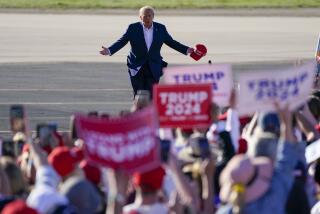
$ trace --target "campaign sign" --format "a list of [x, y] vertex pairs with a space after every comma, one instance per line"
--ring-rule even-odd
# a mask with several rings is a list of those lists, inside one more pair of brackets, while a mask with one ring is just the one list
[[259, 71], [247, 73], [239, 73], [239, 79], [240, 89], [238, 99], [238, 110], [240, 115], [250, 114], [256, 111], [275, 111], [274, 102], [277, 101], [282, 106], [288, 104], [291, 111], [302, 105], [308, 98], [311, 92], [313, 84], [314, 72], [315, 67], [313, 62], [297, 67], [293, 67], [289, 69], [279, 70]]
[[155, 108], [151, 106], [142, 110], [123, 117], [107, 119], [104, 118], [90, 117], [82, 115], [76, 115], [75, 119], [77, 130], [81, 139], [83, 139], [85, 143], [84, 151], [88, 158], [89, 159], [101, 165], [115, 169], [121, 169], [131, 173], [137, 171], [144, 171], [154, 167], [158, 164], [160, 159], [159, 154], [157, 135], [158, 125]]
[[164, 82], [167, 84], [196, 84], [207, 83], [211, 84], [212, 90], [212, 100], [216, 103], [221, 106], [227, 106], [229, 103], [229, 99], [231, 91], [233, 84], [232, 76], [231, 65], [227, 64], [211, 64], [213, 65], [190, 66], [174, 67], [166, 68], [164, 71]]
[[154, 103], [157, 108], [160, 125], [160, 127], [173, 128], [178, 127], [187, 128], [202, 127], [206, 127], [210, 126], [211, 122], [210, 112], [211, 104], [212, 97], [211, 84], [189, 85], [155, 85], [153, 89], [153, 97]]

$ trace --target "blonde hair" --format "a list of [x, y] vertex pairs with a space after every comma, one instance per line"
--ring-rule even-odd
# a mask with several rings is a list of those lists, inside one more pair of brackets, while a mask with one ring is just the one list
[[1, 157], [0, 159], [0, 163], [1, 167], [5, 172], [7, 175], [10, 188], [13, 195], [20, 195], [26, 192], [27, 192], [27, 185], [23, 177], [22, 173], [20, 169], [16, 164], [13, 159], [6, 157]]
[[151, 11], [154, 17], [154, 9], [150, 6], [145, 6], [141, 8], [140, 8], [139, 12], [139, 16], [143, 15], [146, 11]]
[[232, 187], [232, 191], [230, 197], [230, 201], [232, 205], [232, 213], [235, 214], [241, 214], [243, 213], [243, 209], [245, 204], [245, 185], [241, 184], [234, 184]]

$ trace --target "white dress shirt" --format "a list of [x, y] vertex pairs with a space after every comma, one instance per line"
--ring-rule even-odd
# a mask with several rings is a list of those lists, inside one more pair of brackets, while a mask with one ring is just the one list
[[153, 23], [152, 26], [149, 28], [147, 28], [141, 23], [143, 27], [144, 36], [145, 42], [148, 50], [148, 52], [150, 48], [153, 40]]

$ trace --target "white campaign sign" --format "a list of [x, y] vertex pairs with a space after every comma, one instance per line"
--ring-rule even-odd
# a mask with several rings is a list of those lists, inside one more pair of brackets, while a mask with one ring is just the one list
[[238, 99], [238, 110], [240, 115], [250, 114], [256, 111], [274, 111], [274, 101], [280, 102], [281, 107], [289, 103], [290, 110], [294, 110], [305, 102], [310, 94], [312, 89], [315, 69], [314, 63], [309, 63], [298, 67], [293, 67], [290, 69], [280, 70], [258, 71], [255, 73], [252, 72], [239, 74], [239, 81], [240, 87]]
[[167, 84], [193, 84], [212, 83], [212, 94], [214, 102], [221, 106], [227, 106], [229, 103], [229, 99], [233, 84], [231, 68], [231, 65], [227, 64], [211, 64], [213, 65], [190, 66], [186, 66], [166, 68], [164, 71], [164, 82]]

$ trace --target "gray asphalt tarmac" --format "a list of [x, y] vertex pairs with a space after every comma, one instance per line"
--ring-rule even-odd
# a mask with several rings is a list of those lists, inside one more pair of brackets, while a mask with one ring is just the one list
[[[122, 34], [129, 23], [139, 20], [136, 15], [95, 15], [51, 14], [22, 14], [0, 13], [0, 135], [7, 135], [9, 128], [8, 121], [9, 105], [17, 103], [25, 104], [33, 129], [38, 122], [51, 121], [58, 122], [60, 131], [68, 131], [69, 116], [74, 112], [94, 110], [115, 114], [121, 110], [130, 108], [132, 100], [132, 94], [129, 80], [125, 65], [125, 57], [129, 48], [128, 46], [112, 57], [102, 57], [97, 53], [102, 44], [109, 45]], [[214, 63], [229, 62], [233, 64], [235, 73], [242, 71], [253, 70], [289, 65], [298, 60], [313, 58], [318, 37], [320, 22], [320, 18], [316, 17], [239, 17], [179, 16], [156, 16], [156, 21], [166, 24], [169, 31], [177, 40], [191, 46], [199, 42], [206, 44], [209, 51], [206, 57], [200, 62], [196, 62], [166, 47], [162, 51], [164, 58], [169, 62], [171, 66], [179, 64], [201, 64], [212, 58]]]

